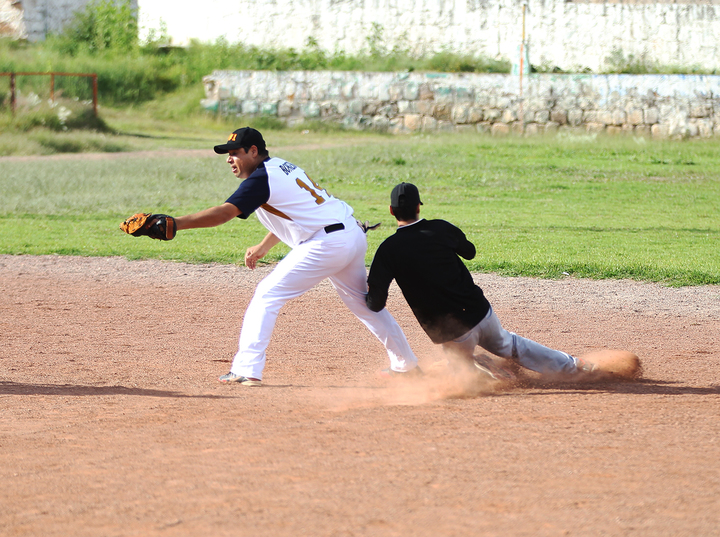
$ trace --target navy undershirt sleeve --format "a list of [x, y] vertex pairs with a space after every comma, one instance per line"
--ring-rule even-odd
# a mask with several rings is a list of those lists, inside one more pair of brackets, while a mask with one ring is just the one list
[[268, 176], [264, 163], [261, 163], [255, 171], [246, 179], [241, 183], [237, 189], [226, 201], [236, 206], [242, 213], [238, 217], [242, 219], [246, 219], [258, 208], [268, 201], [270, 194]]

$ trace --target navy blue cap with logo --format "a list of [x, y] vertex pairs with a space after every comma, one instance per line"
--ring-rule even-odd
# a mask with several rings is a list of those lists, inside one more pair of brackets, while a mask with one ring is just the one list
[[226, 154], [235, 149], [245, 148], [246, 149], [254, 145], [262, 155], [266, 150], [266, 144], [260, 132], [250, 127], [244, 127], [234, 131], [229, 137], [227, 143], [214, 146], [214, 151], [218, 154]]

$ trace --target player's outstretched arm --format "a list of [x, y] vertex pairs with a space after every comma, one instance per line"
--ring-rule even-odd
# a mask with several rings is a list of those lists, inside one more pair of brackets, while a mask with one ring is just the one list
[[266, 255], [270, 249], [280, 242], [280, 239], [272, 233], [268, 233], [261, 242], [260, 244], [248, 248], [245, 254], [245, 264], [249, 269], [254, 270], [256, 267], [257, 261]]
[[367, 281], [368, 287], [368, 292], [366, 296], [366, 305], [371, 311], [378, 312], [385, 308], [387, 301], [389, 291], [389, 287], [394, 277], [394, 275], [384, 262], [384, 252], [386, 243], [382, 243], [375, 255], [371, 265]]
[[474, 258], [476, 254], [476, 249], [473, 243], [469, 241], [462, 230], [461, 230], [455, 226], [451, 226], [454, 228], [454, 238], [457, 242], [456, 243], [455, 250], [458, 255], [467, 260], [470, 260]]
[[183, 216], [175, 218], [176, 225], [178, 230], [200, 228], [215, 227], [225, 223], [240, 215], [241, 211], [234, 205], [230, 203], [224, 203], [224, 204], [206, 209], [193, 214]]

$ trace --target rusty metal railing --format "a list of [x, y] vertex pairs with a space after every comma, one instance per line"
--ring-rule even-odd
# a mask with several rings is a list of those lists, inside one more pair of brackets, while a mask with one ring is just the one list
[[92, 79], [93, 107], [94, 114], [97, 118], [98, 89], [97, 82], [97, 74], [93, 73], [79, 73], [57, 72], [0, 72], [0, 76], [10, 76], [11, 110], [14, 115], [16, 107], [16, 76], [50, 76], [50, 97], [53, 102], [55, 101], [55, 77], [58, 76], [84, 77]]

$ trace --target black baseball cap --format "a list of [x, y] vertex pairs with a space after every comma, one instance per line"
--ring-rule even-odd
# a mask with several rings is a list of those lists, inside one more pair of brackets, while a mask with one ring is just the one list
[[266, 150], [266, 144], [260, 132], [250, 127], [245, 127], [235, 130], [228, 138], [228, 142], [224, 144], [214, 146], [214, 151], [218, 154], [227, 154], [230, 150], [242, 148], [248, 148], [254, 145], [262, 155]]
[[394, 187], [391, 193], [391, 200], [390, 207], [415, 207], [419, 204], [422, 205], [417, 187], [410, 183], [403, 182]]

